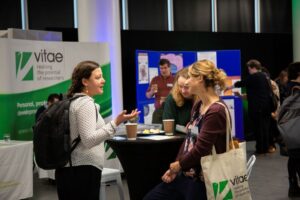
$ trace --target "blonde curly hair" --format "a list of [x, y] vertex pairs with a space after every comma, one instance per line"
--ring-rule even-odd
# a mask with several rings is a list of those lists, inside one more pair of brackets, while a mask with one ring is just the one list
[[[176, 75], [174, 81], [174, 85], [171, 91], [172, 96], [175, 102], [178, 107], [182, 107], [184, 105], [185, 101], [185, 99], [181, 93], [180, 90], [178, 83], [178, 79], [181, 77], [188, 79], [189, 78], [188, 73], [188, 68], [184, 68], [180, 70], [176, 73]], [[193, 95], [193, 99], [195, 103], [196, 102], [198, 98], [196, 95]]]
[[205, 59], [196, 62], [191, 65], [188, 72], [189, 76], [194, 77], [199, 77], [201, 74], [204, 78], [204, 83], [206, 88], [210, 87], [215, 88], [218, 86], [221, 90], [224, 90], [226, 87], [226, 82], [227, 76], [225, 72], [221, 69], [218, 69], [215, 64], [211, 61]]

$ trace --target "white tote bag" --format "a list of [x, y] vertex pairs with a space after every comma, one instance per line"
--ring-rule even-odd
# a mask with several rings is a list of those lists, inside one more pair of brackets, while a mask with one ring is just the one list
[[250, 193], [246, 170], [246, 155], [243, 149], [241, 148], [229, 150], [229, 137], [231, 137], [231, 128], [229, 114], [227, 109], [225, 105], [226, 117], [226, 129], [227, 134], [226, 139], [226, 152], [221, 154], [216, 154], [215, 148], [213, 147], [212, 155], [209, 155], [201, 158], [201, 162], [208, 200], [252, 200]]

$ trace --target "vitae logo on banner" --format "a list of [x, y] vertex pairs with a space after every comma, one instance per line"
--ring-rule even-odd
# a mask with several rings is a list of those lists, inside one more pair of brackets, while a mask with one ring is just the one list
[[[223, 200], [229, 200], [233, 199], [232, 189], [231, 191], [230, 187], [225, 187], [230, 185], [228, 185], [228, 180], [223, 180], [225, 181], [221, 181], [218, 183], [212, 183], [213, 190], [214, 194], [214, 199], [218, 199], [216, 198], [222, 193], [226, 193], [225, 196], [223, 195], [224, 196]], [[225, 190], [225, 188], [229, 189], [230, 190]]]
[[40, 81], [57, 81], [64, 80], [64, 57], [62, 51], [50, 51], [46, 49], [42, 49], [39, 51], [15, 51], [16, 76], [17, 80], [22, 81], [31, 81], [35, 80]]
[[26, 81], [33, 80], [33, 65], [29, 64], [28, 63], [32, 55], [32, 52], [21, 52], [17, 51], [16, 53], [15, 51], [16, 71], [16, 76], [18, 80]]

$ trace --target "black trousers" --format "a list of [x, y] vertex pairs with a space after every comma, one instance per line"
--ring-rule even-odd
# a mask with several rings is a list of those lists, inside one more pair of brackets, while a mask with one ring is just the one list
[[294, 185], [298, 185], [298, 181], [297, 174], [300, 179], [300, 158], [296, 158], [296, 157], [289, 156], [287, 167], [288, 167], [288, 174], [290, 182], [291, 183], [296, 184]]
[[281, 145], [281, 140], [279, 139], [280, 135], [279, 131], [277, 127], [277, 121], [271, 117], [270, 120], [270, 138], [269, 136], [270, 143], [269, 141], [270, 145], [270, 146], [274, 146], [275, 148], [275, 142], [276, 142], [280, 143], [278, 144]]
[[252, 128], [255, 135], [256, 141], [256, 153], [267, 153], [270, 145], [270, 123], [271, 117], [270, 112], [258, 110], [249, 110], [249, 115], [250, 119], [252, 122]]
[[99, 196], [101, 183], [101, 170], [93, 166], [86, 165], [88, 166], [79, 166], [67, 167], [61, 168], [56, 170], [55, 176], [57, 185], [57, 191], [59, 200], [99, 200]]
[[194, 180], [188, 177], [186, 177], [182, 174], [180, 174], [170, 183], [165, 183], [163, 182], [159, 184], [144, 197], [143, 200], [207, 200], [206, 193], [205, 183], [199, 180]]

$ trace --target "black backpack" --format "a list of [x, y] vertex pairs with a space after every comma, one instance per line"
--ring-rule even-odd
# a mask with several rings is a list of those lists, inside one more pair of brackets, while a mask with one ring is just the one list
[[291, 95], [285, 99], [281, 107], [280, 106], [280, 111], [278, 117], [278, 128], [286, 144], [288, 151], [289, 155], [291, 156], [300, 158], [300, 104], [300, 87], [296, 85], [293, 89], [293, 91], [292, 95]]
[[67, 98], [61, 101], [54, 103], [41, 114], [33, 128], [33, 139], [35, 159], [38, 166], [43, 169], [54, 169], [64, 167], [69, 161], [72, 167], [71, 158], [71, 152], [73, 151], [80, 141], [79, 135], [70, 145], [70, 131], [69, 114], [69, 110], [71, 102], [79, 97], [81, 97], [84, 95], [79, 95], [71, 98]]

